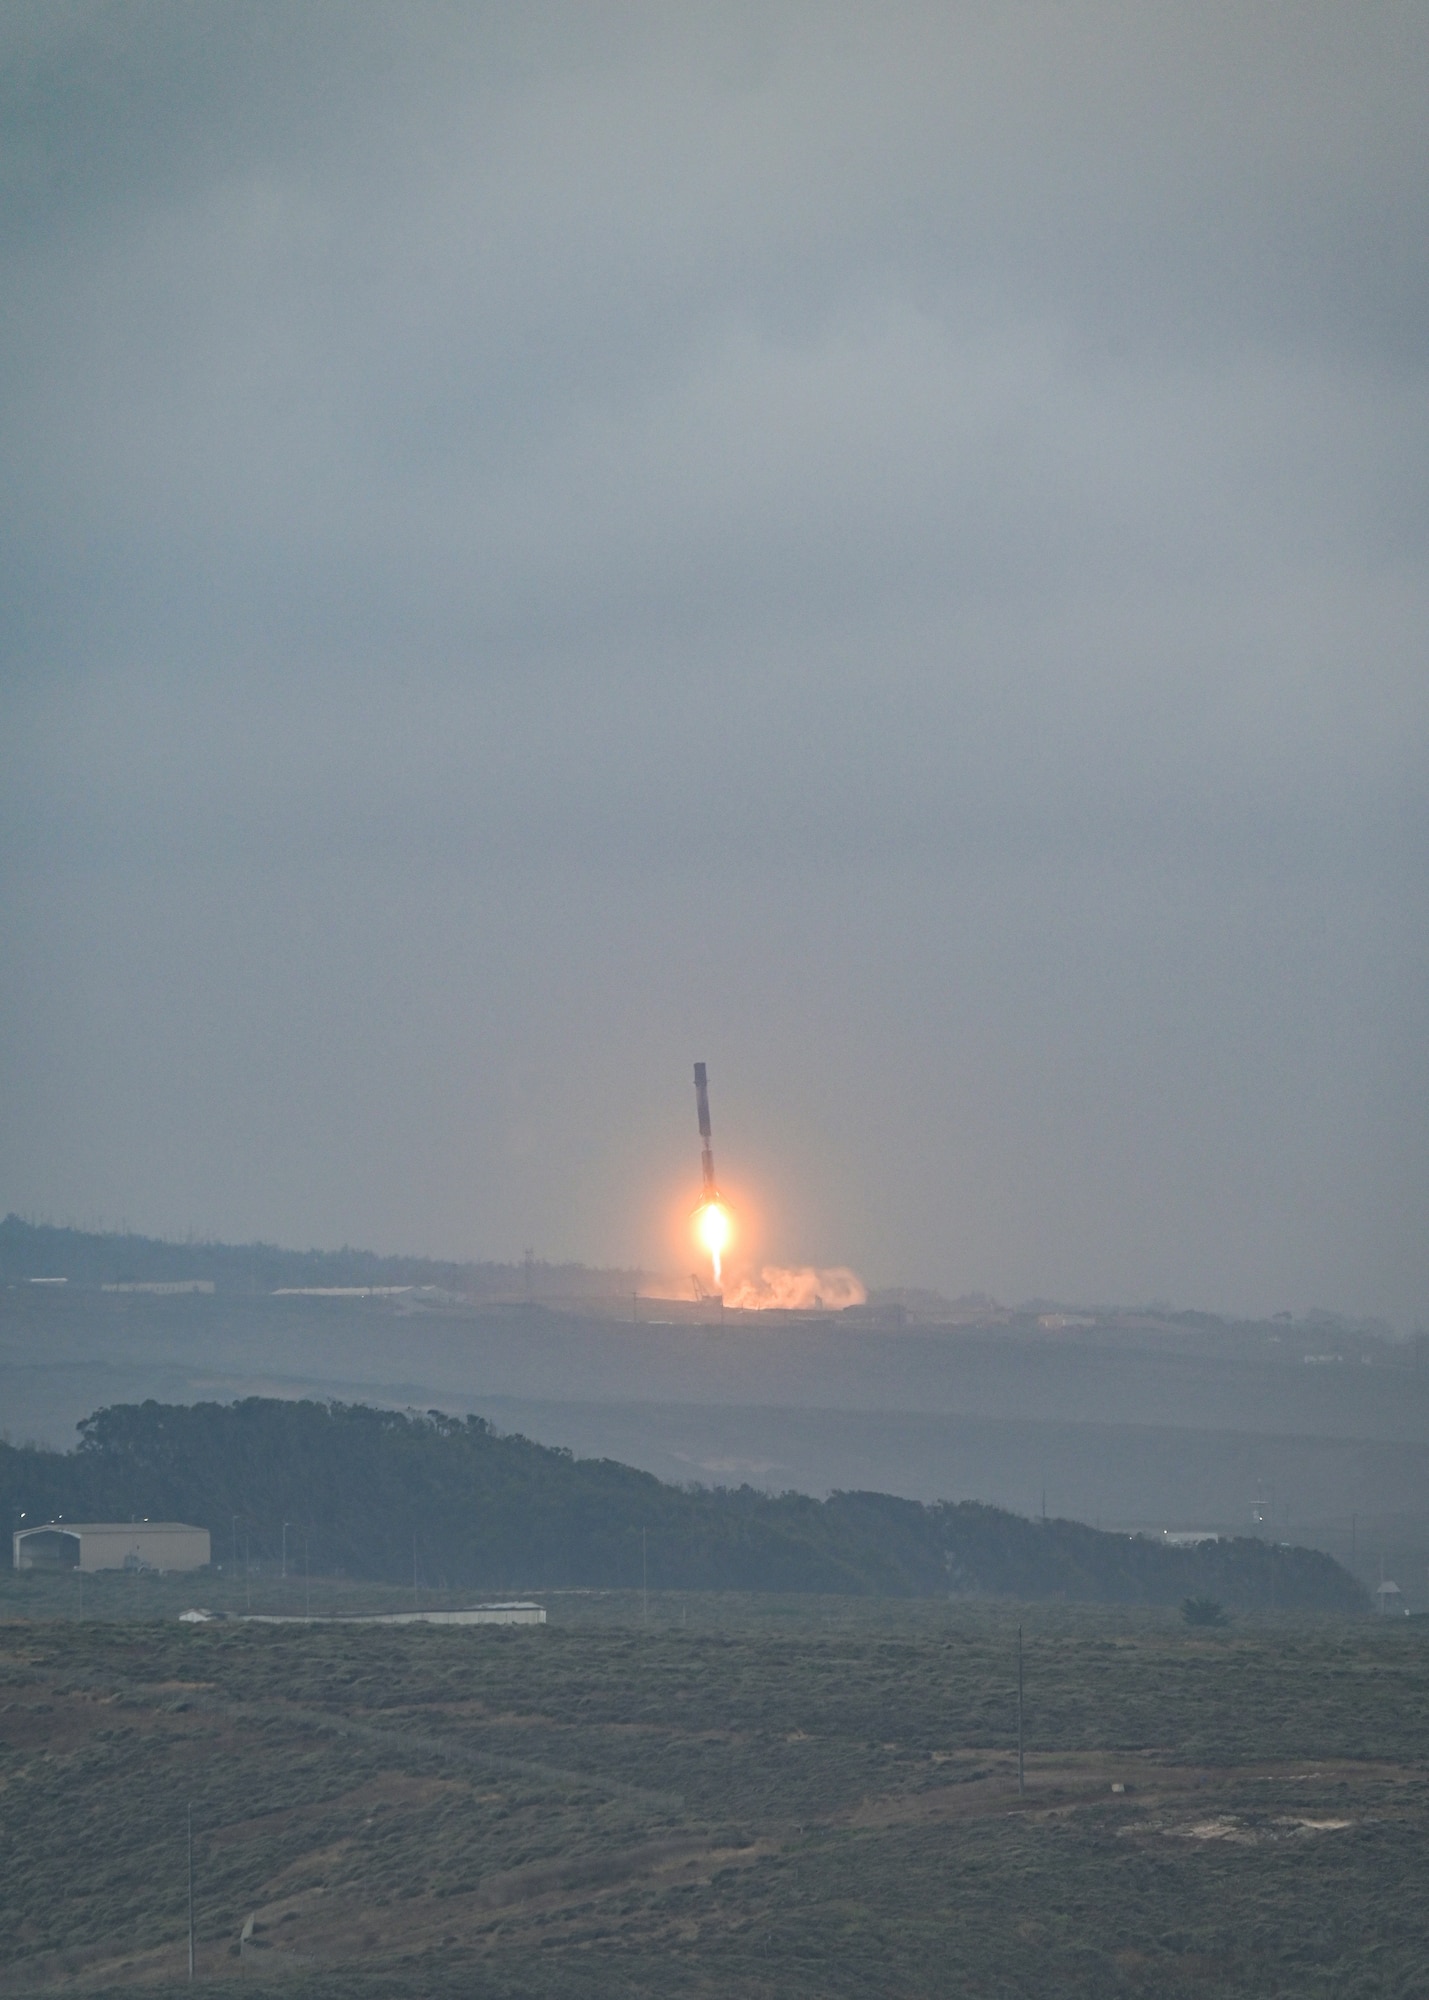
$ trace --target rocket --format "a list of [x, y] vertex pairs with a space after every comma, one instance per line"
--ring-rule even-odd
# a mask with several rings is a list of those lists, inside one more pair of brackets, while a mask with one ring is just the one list
[[[709, 1254], [715, 1283], [718, 1288], [722, 1278], [722, 1254], [730, 1236], [730, 1217], [715, 1184], [706, 1064], [701, 1062], [694, 1065], [699, 1129], [702, 1142], [702, 1173], [703, 1185], [700, 1205], [695, 1212], [698, 1236]], [[697, 1296], [708, 1296], [695, 1279]]]
[[708, 1094], [707, 1071], [705, 1062], [696, 1062], [694, 1068], [699, 1130], [702, 1142], [703, 1203], [718, 1201], [718, 1193], [715, 1182], [711, 1140], [711, 1125]]

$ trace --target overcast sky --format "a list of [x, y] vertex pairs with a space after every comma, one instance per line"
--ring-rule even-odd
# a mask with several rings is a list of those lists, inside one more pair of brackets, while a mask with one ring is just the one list
[[709, 1062], [719, 1172], [737, 1192], [750, 1255], [853, 1265], [872, 1283], [1269, 1312], [1317, 1305], [1429, 1324], [1429, 685], [1429, 8], [1326, 4], [588, 5], [8, 3], [0, 14], [0, 843], [0, 1206], [47, 1218], [313, 1244], [690, 1267], [676, 1231], [699, 1180], [690, 1063]]

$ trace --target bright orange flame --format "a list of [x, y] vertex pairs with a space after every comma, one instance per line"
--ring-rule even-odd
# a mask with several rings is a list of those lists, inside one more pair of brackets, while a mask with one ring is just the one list
[[715, 1283], [720, 1284], [722, 1276], [722, 1255], [731, 1235], [731, 1215], [719, 1200], [712, 1200], [703, 1205], [696, 1213], [697, 1230], [700, 1240], [710, 1255]]

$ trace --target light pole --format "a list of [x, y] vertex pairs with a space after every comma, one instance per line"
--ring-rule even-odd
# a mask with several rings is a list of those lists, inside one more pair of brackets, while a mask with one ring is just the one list
[[188, 1980], [192, 1984], [195, 1978], [195, 1939], [192, 1804], [187, 1805], [187, 1875], [188, 1897]]
[[1023, 1711], [1023, 1633], [1020, 1625], [1017, 1634], [1017, 1741], [1018, 1787], [1019, 1797], [1025, 1792]]
[[282, 1526], [281, 1578], [285, 1580], [287, 1572], [286, 1567], [286, 1540], [290, 1525], [285, 1521]]

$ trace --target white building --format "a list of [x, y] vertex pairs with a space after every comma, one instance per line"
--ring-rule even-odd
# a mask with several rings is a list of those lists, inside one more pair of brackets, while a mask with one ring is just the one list
[[138, 1523], [90, 1523], [52, 1522], [18, 1530], [13, 1534], [13, 1565], [16, 1569], [77, 1570], [86, 1572], [132, 1569], [180, 1571], [206, 1567], [211, 1559], [210, 1536], [206, 1529], [180, 1523], [147, 1521]]
[[[407, 1625], [420, 1624], [463, 1626], [486, 1625], [533, 1625], [547, 1623], [546, 1610], [537, 1603], [528, 1601], [507, 1601], [454, 1610], [432, 1610], [379, 1614], [333, 1614], [300, 1618], [295, 1615], [259, 1614], [241, 1614], [242, 1622], [273, 1624]], [[183, 1619], [201, 1623], [206, 1614], [184, 1613]]]

